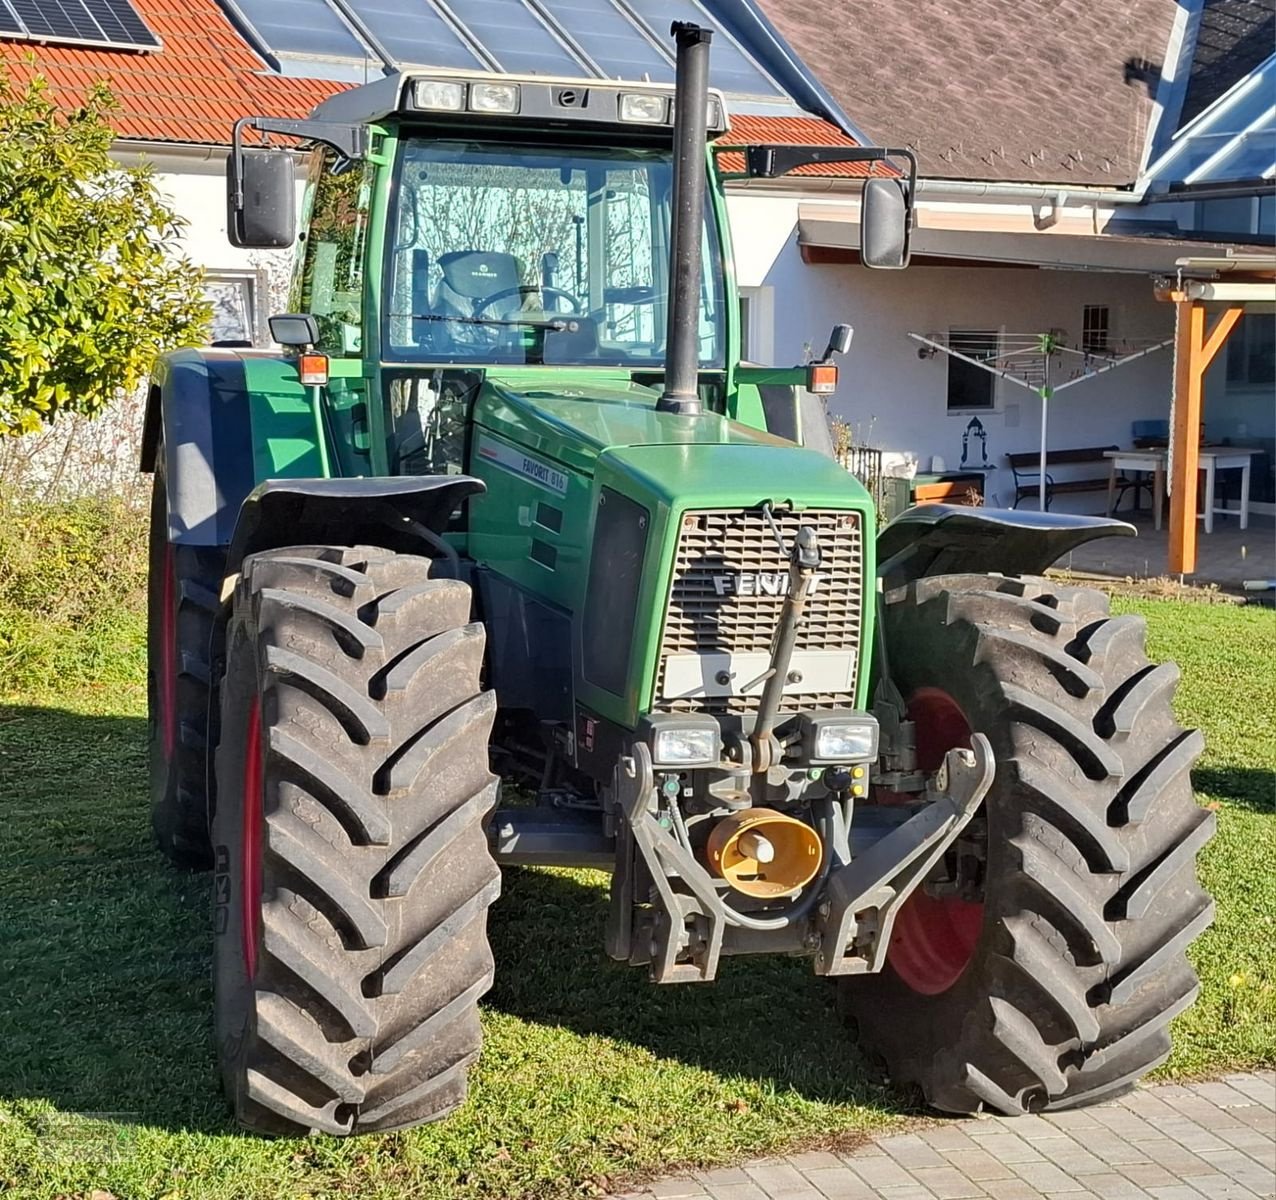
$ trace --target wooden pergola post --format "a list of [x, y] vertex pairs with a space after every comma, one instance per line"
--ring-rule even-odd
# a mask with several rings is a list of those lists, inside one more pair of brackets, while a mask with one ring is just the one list
[[[1170, 573], [1194, 573], [1196, 566], [1199, 451], [1201, 438], [1204, 375], [1244, 311], [1242, 306], [1231, 306], [1225, 309], [1207, 333], [1205, 305], [1178, 291], [1172, 295], [1176, 306], [1174, 417], [1171, 432], [1171, 494], [1168, 561]], [[1212, 505], [1213, 497], [1205, 497], [1205, 502]]]

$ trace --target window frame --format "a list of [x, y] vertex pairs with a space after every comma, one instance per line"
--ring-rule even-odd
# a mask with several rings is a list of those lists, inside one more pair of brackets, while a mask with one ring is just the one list
[[[1276, 368], [1270, 378], [1254, 378], [1252, 374], [1254, 349], [1251, 344], [1254, 340], [1254, 332], [1258, 327], [1258, 323], [1250, 324], [1251, 318], [1265, 318], [1265, 326], [1272, 331], [1272, 338], [1276, 342], [1276, 315], [1271, 312], [1246, 311], [1228, 338], [1224, 377], [1227, 390], [1254, 390], [1261, 389], [1270, 392], [1276, 382]], [[1234, 363], [1239, 361], [1244, 369], [1233, 372]]]
[[737, 285], [740, 329], [739, 361], [761, 366], [774, 366], [774, 288], [766, 285]]
[[[242, 289], [244, 296], [250, 346], [258, 349], [268, 347], [272, 344], [269, 334], [268, 321], [269, 282], [268, 273], [264, 268], [232, 268], [210, 267], [203, 270], [203, 283], [206, 289], [208, 285], [235, 285]], [[210, 336], [209, 344], [228, 346], [227, 342], [213, 342]]]
[[[999, 411], [1001, 397], [1000, 380], [998, 376], [975, 366], [950, 354], [945, 356], [947, 360], [945, 383], [946, 413], [953, 415], [985, 413]], [[965, 370], [977, 371], [988, 380], [988, 404], [954, 404], [952, 394], [952, 372], [957, 363]], [[1004, 327], [980, 328], [966, 326], [958, 328], [950, 327], [947, 332], [948, 347], [967, 353], [967, 348], [957, 342], [958, 337], [990, 337], [993, 342], [993, 357], [998, 356], [1004, 337]], [[968, 357], [977, 357], [971, 353]]]
[[[1108, 355], [1112, 353], [1113, 337], [1112, 305], [1105, 303], [1083, 304], [1082, 312], [1081, 349], [1087, 355]], [[1091, 323], [1091, 314], [1102, 314], [1101, 322]], [[1091, 336], [1097, 332], [1101, 333], [1101, 340], [1094, 342], [1090, 341]]]

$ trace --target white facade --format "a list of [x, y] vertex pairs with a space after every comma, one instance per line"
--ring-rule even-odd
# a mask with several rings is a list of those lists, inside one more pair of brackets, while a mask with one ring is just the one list
[[[1003, 456], [1039, 447], [1041, 404], [1034, 394], [1004, 379], [994, 382], [992, 409], [950, 411], [947, 401], [948, 359], [942, 353], [923, 358], [909, 333], [943, 334], [953, 330], [986, 330], [1006, 334], [1062, 330], [1073, 344], [1080, 339], [1084, 306], [1108, 305], [1113, 341], [1141, 342], [1173, 336], [1173, 306], [1156, 301], [1148, 273], [919, 265], [900, 272], [870, 271], [852, 264], [818, 265], [804, 262], [798, 240], [799, 217], [826, 203], [830, 212], [847, 203], [846, 194], [813, 199], [811, 193], [728, 192], [728, 205], [736, 273], [748, 314], [747, 349], [751, 360], [774, 365], [799, 364], [822, 350], [832, 324], [846, 321], [856, 329], [829, 412], [847, 423], [857, 443], [912, 457], [924, 473], [938, 456], [949, 471], [963, 466], [963, 435], [975, 416], [986, 434], [988, 504], [1012, 504], [1014, 483]], [[215, 300], [230, 337], [240, 324], [247, 339], [268, 345], [265, 318], [286, 307], [292, 251], [239, 251], [226, 239], [225, 151], [214, 148], [128, 147], [117, 154], [122, 162], [149, 161], [158, 185], [186, 222], [181, 244], [194, 263], [208, 270]], [[1169, 419], [1173, 356], [1168, 349], [1063, 391], [1052, 403], [1047, 444], [1053, 449], [1131, 443], [1133, 421]], [[0, 473], [47, 479], [42, 463], [62, 462], [66, 436], [86, 443], [76, 473], [88, 487], [115, 486], [134, 469], [133, 444], [140, 429], [141, 399], [134, 396], [99, 422], [58, 422], [64, 429], [11, 443]], [[1276, 413], [1265, 390], [1229, 388], [1222, 361], [1209, 376], [1206, 413], [1210, 437], [1273, 437]], [[1106, 495], [1096, 492], [1058, 498], [1055, 507], [1064, 511], [1101, 512]], [[1103, 473], [1100, 464], [1072, 470], [1089, 476]], [[1039, 216], [1041, 209], [1021, 202], [1018, 213]], [[972, 444], [970, 465], [978, 465], [977, 445]]]
[[241, 250], [228, 241], [225, 174], [226, 150], [213, 147], [173, 148], [162, 146], [119, 151], [115, 157], [128, 164], [145, 161], [154, 168], [156, 184], [186, 224], [181, 237], [181, 248], [197, 266], [205, 268], [215, 309], [214, 333], [230, 337], [239, 332], [258, 345], [269, 344], [265, 321], [268, 316], [286, 307], [293, 251]]
[[[853, 346], [841, 365], [841, 381], [828, 411], [848, 423], [858, 443], [915, 456], [923, 473], [939, 455], [948, 471], [962, 466], [963, 434], [973, 416], [984, 426], [988, 463], [995, 468], [987, 477], [987, 502], [1008, 505], [1014, 500], [1013, 482], [1004, 455], [1039, 448], [1041, 404], [1034, 394], [1007, 380], [995, 380], [992, 409], [949, 411], [947, 400], [948, 358], [942, 354], [922, 358], [909, 333], [935, 334], [957, 329], [1019, 334], [1063, 330], [1072, 344], [1080, 341], [1084, 306], [1108, 305], [1114, 342], [1169, 339], [1173, 332], [1173, 307], [1155, 300], [1148, 274], [958, 266], [914, 266], [900, 272], [872, 271], [853, 264], [819, 265], [804, 263], [798, 241], [798, 198], [735, 192], [728, 199], [737, 276], [749, 309], [751, 357], [777, 365], [796, 363], [823, 349], [831, 324], [841, 321], [855, 326]], [[1051, 404], [1048, 443], [1052, 449], [1131, 444], [1133, 421], [1169, 419], [1173, 355], [1166, 349], [1065, 390]], [[1096, 492], [1059, 497], [1055, 508], [1101, 512], [1107, 497]], [[1091, 477], [1104, 473], [1100, 464], [1074, 470]], [[800, 200], [805, 215], [813, 201]]]

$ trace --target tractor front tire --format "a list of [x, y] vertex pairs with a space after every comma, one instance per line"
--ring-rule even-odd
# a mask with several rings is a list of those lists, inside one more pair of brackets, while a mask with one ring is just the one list
[[148, 732], [153, 830], [159, 847], [175, 866], [203, 871], [213, 865], [207, 811], [208, 726], [210, 687], [210, 644], [218, 608], [226, 555], [222, 547], [185, 545], [168, 540], [167, 496], [162, 447], [152, 485], [148, 585]]
[[486, 910], [498, 893], [500, 877], [482, 826], [498, 790], [487, 761], [495, 694], [479, 690], [485, 631], [470, 621], [471, 593], [466, 583], [434, 577], [432, 560], [365, 547], [305, 547], [260, 553], [246, 559], [228, 628], [213, 816], [216, 1034], [224, 1086], [239, 1121], [259, 1133], [295, 1135], [317, 1130], [338, 1135], [396, 1129], [443, 1117], [462, 1103], [482, 1038], [476, 1002], [492, 983], [493, 962], [486, 934]]
[[989, 737], [997, 759], [995, 780], [969, 831], [967, 875], [979, 881], [982, 842], [982, 879], [966, 897], [919, 889], [900, 911], [882, 974], [841, 981], [841, 1000], [866, 1048], [884, 1059], [893, 1082], [919, 1084], [929, 1104], [946, 1111], [1015, 1114], [1087, 1104], [1126, 1089], [1169, 1054], [1169, 1022], [1193, 1002], [1199, 985], [1184, 950], [1212, 921], [1213, 903], [1196, 882], [1195, 855], [1213, 833], [1214, 815], [1195, 804], [1188, 771], [1204, 745], [1199, 733], [1178, 726], [1170, 709], [1178, 668], [1148, 662], [1142, 618], [1111, 615], [1105, 595], [1040, 579], [968, 575], [925, 578], [886, 595], [883, 618], [891, 670], [917, 724], [919, 765], [936, 768], [945, 751], [978, 731]]

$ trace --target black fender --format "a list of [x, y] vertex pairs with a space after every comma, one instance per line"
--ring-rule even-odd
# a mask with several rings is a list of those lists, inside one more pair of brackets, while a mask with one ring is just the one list
[[1136, 529], [1126, 522], [1109, 518], [1056, 513], [935, 504], [911, 507], [881, 530], [877, 539], [878, 574], [888, 590], [926, 576], [961, 573], [987, 573], [1039, 575], [1069, 551], [1091, 540], [1111, 536], [1136, 536]]
[[228, 552], [227, 577], [236, 576], [246, 555], [290, 545], [331, 544], [349, 545], [372, 544], [395, 552], [446, 555], [439, 536], [447, 526], [450, 517], [463, 500], [487, 489], [482, 479], [461, 475], [272, 480], [254, 487], [241, 506]]

